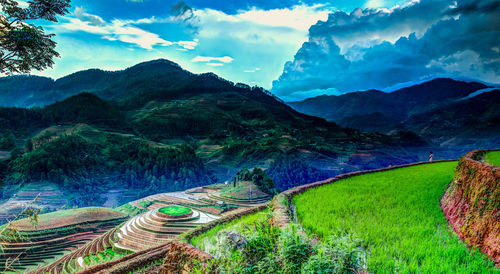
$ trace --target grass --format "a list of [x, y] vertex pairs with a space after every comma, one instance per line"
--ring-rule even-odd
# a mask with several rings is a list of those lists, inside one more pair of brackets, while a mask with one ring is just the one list
[[217, 244], [217, 240], [216, 235], [223, 231], [237, 231], [241, 230], [244, 226], [248, 226], [253, 224], [259, 221], [263, 221], [268, 217], [269, 211], [268, 209], [264, 209], [264, 210], [243, 216], [239, 218], [234, 219], [229, 222], [226, 222], [216, 226], [209, 230], [197, 236], [193, 237], [190, 241], [191, 244], [203, 250], [208, 250], [208, 247]]
[[352, 235], [362, 240], [367, 257], [368, 268], [370, 272], [387, 273], [391, 272], [412, 273], [490, 273], [494, 271], [494, 263], [478, 251], [467, 248], [451, 230], [439, 206], [439, 200], [452, 179], [457, 162], [444, 162], [410, 167], [352, 177], [327, 185], [311, 189], [293, 198], [298, 218], [307, 232], [317, 234], [323, 240], [331, 235]]
[[192, 212], [193, 211], [189, 208], [181, 206], [166, 206], [168, 207], [163, 207], [159, 209], [159, 212], [166, 215], [176, 216], [180, 215], [184, 215]]
[[485, 161], [487, 163], [494, 166], [500, 166], [500, 151], [489, 151], [491, 152], [487, 152], [483, 157], [483, 158]]

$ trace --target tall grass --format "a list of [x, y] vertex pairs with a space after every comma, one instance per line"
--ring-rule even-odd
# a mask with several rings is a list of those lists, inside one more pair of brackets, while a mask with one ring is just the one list
[[368, 268], [370, 272], [386, 273], [390, 272], [413, 273], [488, 273], [495, 271], [493, 262], [478, 251], [467, 248], [450, 229], [439, 205], [439, 201], [454, 174], [457, 162], [447, 162], [422, 165], [363, 175], [349, 178], [327, 185], [309, 190], [293, 198], [297, 214], [305, 230], [326, 239], [331, 235], [352, 235], [364, 241], [360, 248], [366, 249]]
[[223, 231], [241, 231], [243, 227], [248, 226], [254, 223], [265, 220], [268, 216], [270, 210], [266, 208], [267, 209], [250, 214], [235, 219], [229, 222], [223, 223], [214, 227], [207, 231], [197, 236], [193, 237], [190, 241], [191, 244], [200, 248], [207, 251], [212, 247], [218, 244], [217, 234]]
[[485, 161], [487, 163], [494, 166], [500, 166], [500, 151], [490, 151], [492, 152], [487, 152], [483, 157], [483, 158]]
[[217, 272], [222, 273], [262, 274], [275, 273], [285, 274], [334, 273], [358, 273], [360, 266], [364, 264], [358, 256], [358, 240], [351, 237], [340, 237], [332, 236], [322, 243], [310, 238], [296, 225], [281, 229], [270, 224], [270, 215], [263, 212], [258, 212], [215, 227], [211, 230], [195, 239], [194, 244], [214, 256], [217, 264]]

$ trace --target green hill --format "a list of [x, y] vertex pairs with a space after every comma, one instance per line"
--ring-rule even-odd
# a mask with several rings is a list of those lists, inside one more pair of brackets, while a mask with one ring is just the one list
[[[229, 180], [241, 169], [259, 167], [270, 170], [271, 176], [276, 179], [282, 174], [290, 174], [289, 180], [277, 180], [276, 188], [281, 189], [322, 179], [328, 176], [354, 170], [372, 168], [415, 161], [422, 157], [421, 150], [428, 151], [427, 145], [415, 136], [398, 133], [392, 135], [372, 134], [344, 128], [326, 120], [297, 112], [264, 89], [227, 81], [212, 73], [194, 74], [167, 60], [157, 60], [142, 63], [121, 71], [86, 70], [69, 75], [53, 82], [47, 90], [34, 95], [58, 101], [42, 107], [28, 108], [0, 107], [0, 138], [14, 136], [16, 148], [11, 147], [1, 155], [13, 155], [10, 160], [3, 161], [2, 180], [13, 189], [21, 184], [48, 181], [63, 187], [72, 201], [92, 201], [98, 206], [102, 201], [98, 194], [113, 187], [137, 189], [137, 195], [146, 195], [154, 192], [179, 190]], [[290, 164], [290, 160], [305, 164]], [[4, 199], [12, 194], [5, 192]]]

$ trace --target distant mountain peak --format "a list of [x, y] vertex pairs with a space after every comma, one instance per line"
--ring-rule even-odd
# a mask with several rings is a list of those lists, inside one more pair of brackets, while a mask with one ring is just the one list
[[142, 62], [126, 69], [127, 70], [131, 69], [135, 69], [149, 66], [160, 65], [167, 65], [175, 68], [182, 69], [182, 67], [178, 64], [174, 62], [167, 59], [161, 58], [159, 59], [158, 59]]

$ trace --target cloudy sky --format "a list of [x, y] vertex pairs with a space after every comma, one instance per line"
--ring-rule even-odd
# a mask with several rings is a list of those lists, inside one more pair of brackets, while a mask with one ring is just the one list
[[59, 23], [43, 24], [46, 30], [57, 35], [58, 50], [61, 54], [53, 69], [33, 73], [57, 78], [82, 69], [99, 68], [110, 70], [123, 69], [143, 61], [164, 58], [177, 62], [186, 69], [198, 73], [211, 71], [229, 80], [264, 86], [283, 98], [290, 100], [327, 93], [334, 94], [372, 88], [389, 88], [402, 83], [418, 81], [438, 76], [470, 77], [492, 82], [500, 82], [500, 6], [497, 0], [461, 0], [457, 1], [433, 0], [303, 0], [210, 1], [202, 0], [103, 0], [95, 1], [73, 0], [69, 14], [61, 18]]

